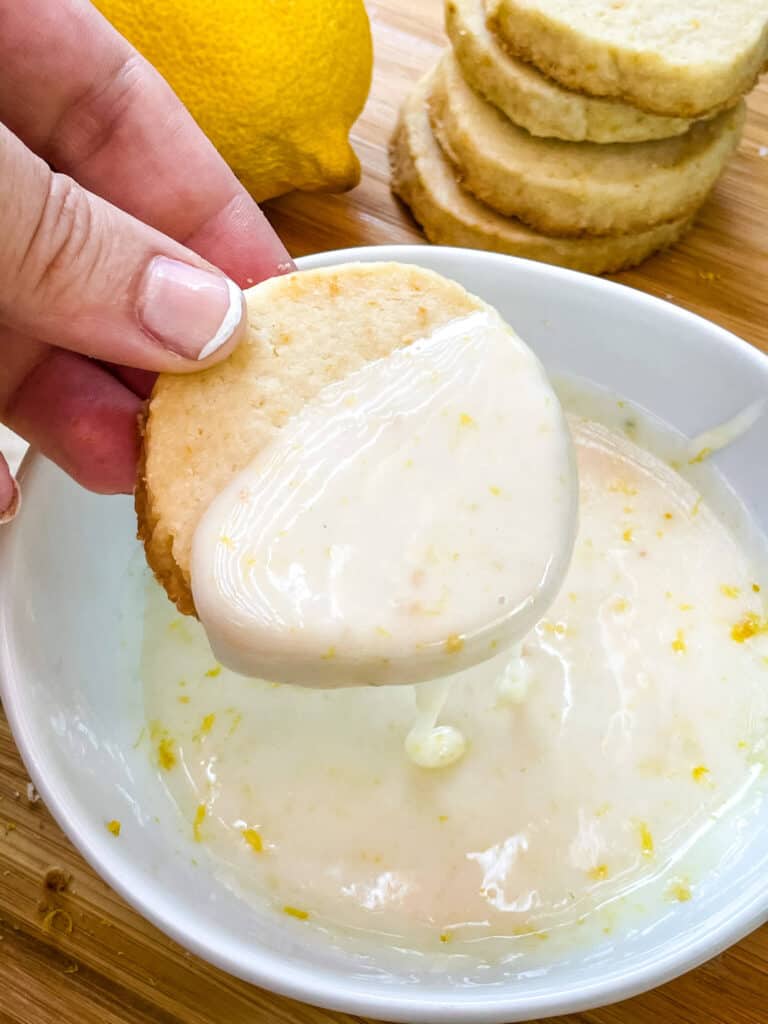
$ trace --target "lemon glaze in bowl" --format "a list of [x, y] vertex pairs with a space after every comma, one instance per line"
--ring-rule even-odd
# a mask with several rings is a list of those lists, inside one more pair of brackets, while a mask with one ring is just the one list
[[[262, 917], [190, 860], [199, 851], [178, 827], [175, 805], [160, 786], [146, 752], [133, 747], [145, 720], [138, 669], [143, 578], [136, 571], [133, 510], [129, 498], [98, 498], [81, 491], [46, 461], [33, 455], [22, 468], [25, 513], [0, 533], [0, 658], [4, 705], [29, 772], [57, 820], [94, 867], [137, 909], [183, 945], [235, 975], [293, 997], [350, 1012], [400, 1021], [504, 1022], [573, 1011], [627, 997], [689, 969], [741, 937], [768, 917], [768, 821], [754, 833], [698, 900], [677, 906], [649, 931], [638, 929], [608, 957], [583, 949], [555, 971], [483, 979], [463, 986], [435, 972], [391, 974], [372, 958], [353, 958], [307, 937], [295, 921]], [[301, 268], [352, 260], [399, 260], [418, 263], [453, 278], [494, 305], [542, 359], [550, 374], [582, 377], [632, 401], [685, 435], [695, 435], [768, 393], [768, 359], [727, 332], [676, 307], [612, 283], [543, 265], [481, 252], [421, 247], [381, 247], [324, 254], [299, 261]], [[768, 483], [759, 427], [712, 459], [762, 532], [768, 532]], [[103, 825], [115, 817], [124, 823], [118, 843]]]

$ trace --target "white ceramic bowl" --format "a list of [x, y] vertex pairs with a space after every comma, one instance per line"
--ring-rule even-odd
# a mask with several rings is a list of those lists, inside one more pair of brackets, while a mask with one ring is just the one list
[[[669, 979], [719, 952], [768, 918], [768, 820], [702, 897], [676, 907], [652, 931], [635, 933], [613, 953], [585, 950], [548, 974], [470, 985], [452, 984], [439, 975], [393, 977], [305, 939], [310, 930], [261, 918], [217, 883], [207, 868], [190, 864], [191, 845], [178, 826], [175, 808], [154, 774], [145, 751], [133, 746], [144, 720], [137, 669], [141, 624], [134, 518], [129, 498], [100, 498], [83, 492], [41, 457], [32, 456], [23, 465], [24, 512], [12, 526], [0, 530], [0, 665], [4, 706], [28, 770], [53, 815], [93, 867], [138, 910], [184, 946], [239, 977], [296, 998], [353, 1013], [404, 1022], [510, 1022], [573, 1011], [624, 998]], [[476, 251], [422, 247], [381, 247], [324, 254], [298, 261], [303, 268], [356, 260], [402, 260], [438, 270], [494, 304], [536, 351], [550, 371], [582, 375], [632, 400], [691, 435], [768, 393], [768, 359], [729, 333], [670, 304], [618, 285], [549, 266]], [[719, 468], [768, 533], [768, 480], [762, 431], [754, 430], [716, 458]], [[114, 817], [124, 822], [119, 842], [103, 826]]]

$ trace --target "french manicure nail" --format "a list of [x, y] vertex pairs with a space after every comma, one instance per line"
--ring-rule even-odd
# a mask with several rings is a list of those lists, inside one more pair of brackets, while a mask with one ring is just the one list
[[0, 497], [0, 499], [3, 503], [3, 507], [0, 507], [0, 526], [10, 522], [17, 514], [21, 505], [21, 491], [14, 477], [10, 477], [10, 486], [8, 489], [9, 493]]
[[244, 296], [235, 283], [227, 277], [167, 257], [157, 256], [149, 264], [144, 274], [139, 292], [138, 313], [144, 330], [166, 348], [188, 359], [204, 360], [228, 342], [245, 316]]

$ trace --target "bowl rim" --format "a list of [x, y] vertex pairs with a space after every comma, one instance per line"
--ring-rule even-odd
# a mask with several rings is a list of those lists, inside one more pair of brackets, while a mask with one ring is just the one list
[[[619, 965], [590, 979], [581, 979], [564, 990], [516, 997], [514, 987], [489, 990], [471, 989], [472, 999], [463, 999], [458, 989], [437, 998], [418, 989], [383, 994], [368, 991], [365, 978], [342, 977], [332, 970], [293, 965], [268, 948], [244, 949], [242, 942], [227, 949], [212, 941], [178, 901], [164, 899], [158, 883], [104, 841], [84, 812], [73, 806], [53, 773], [46, 773], [46, 746], [27, 721], [21, 673], [17, 670], [7, 608], [14, 601], [6, 570], [14, 534], [13, 523], [0, 529], [0, 696], [18, 750], [33, 782], [58, 825], [87, 862], [126, 902], [165, 934], [206, 961], [243, 980], [288, 997], [336, 1011], [414, 1024], [433, 1022], [467, 1024], [494, 1024], [586, 1010], [634, 996], [668, 981], [708, 960], [768, 920], [768, 879], [761, 891], [741, 894], [734, 911], [732, 903], [687, 937], [683, 931], [630, 973]], [[623, 284], [516, 257], [452, 247], [413, 245], [354, 247], [305, 256], [295, 260], [299, 270], [358, 260], [366, 262], [400, 261], [420, 264], [449, 275], [455, 258], [500, 266], [556, 280], [580, 279], [581, 286], [597, 294], [622, 290], [628, 303], [654, 309], [688, 327], [708, 331], [715, 342], [733, 351], [738, 359], [751, 361], [768, 384], [768, 357], [750, 343], [694, 313]], [[32, 480], [45, 468], [42, 458], [35, 452], [26, 453], [19, 474], [19, 481]]]

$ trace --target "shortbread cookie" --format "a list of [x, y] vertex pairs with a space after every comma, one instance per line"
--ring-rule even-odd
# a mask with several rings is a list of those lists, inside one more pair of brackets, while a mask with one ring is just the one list
[[743, 103], [709, 121], [695, 124], [686, 134], [675, 138], [640, 143], [603, 145], [536, 138], [517, 126], [468, 86], [453, 55], [446, 52], [433, 76], [429, 104], [433, 131], [467, 189], [502, 214], [517, 217], [541, 233], [564, 236], [588, 234], [603, 235], [643, 231], [658, 224], [686, 218], [702, 203], [739, 141], [745, 110]]
[[445, 12], [446, 28], [465, 79], [478, 92], [516, 123], [535, 136], [552, 137], [570, 141], [590, 141], [598, 143], [633, 142], [672, 137], [686, 132], [691, 127], [691, 120], [653, 115], [617, 100], [590, 97], [564, 88], [529, 64], [511, 55], [487, 26], [484, 0], [446, 0]]
[[768, 8], [764, 0], [552, 0], [487, 0], [488, 19], [512, 53], [531, 63], [566, 87], [592, 95], [620, 98], [650, 112], [668, 116], [693, 118], [714, 112], [750, 90], [768, 58]]
[[616, 271], [639, 263], [653, 253], [675, 242], [692, 222], [690, 218], [670, 222], [641, 233], [599, 237], [559, 238], [536, 233], [518, 220], [502, 216], [460, 188], [456, 181], [453, 167], [442, 152], [432, 133], [426, 108], [429, 82], [426, 78], [419, 83], [402, 108], [400, 119], [391, 147], [392, 188], [408, 205], [430, 240], [436, 243], [497, 251], [596, 274]]
[[242, 470], [300, 408], [326, 385], [343, 378], [369, 360], [378, 359], [455, 318], [486, 307], [457, 284], [427, 270], [399, 263], [349, 264], [269, 279], [246, 292], [250, 329], [248, 337], [224, 363], [193, 375], [160, 375], [153, 390], [144, 427], [140, 469], [136, 495], [139, 535], [144, 543], [148, 564], [182, 613], [195, 614], [189, 576], [192, 540], [200, 516], [236, 473]]

